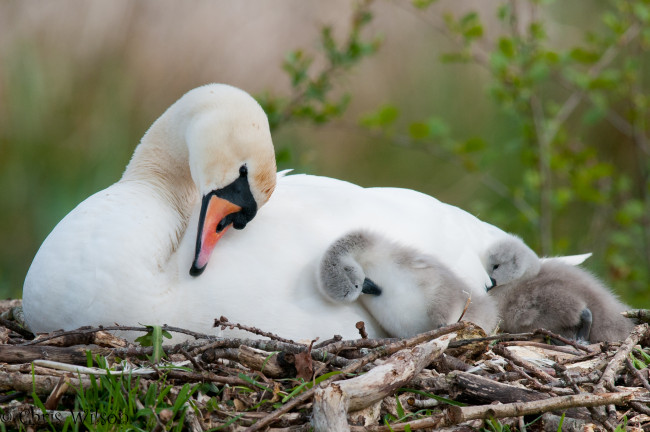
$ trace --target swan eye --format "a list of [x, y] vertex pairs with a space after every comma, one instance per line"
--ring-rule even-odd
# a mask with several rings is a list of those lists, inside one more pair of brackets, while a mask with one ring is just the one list
[[494, 264], [492, 269], [495, 270], [499, 268], [499, 264]]
[[239, 170], [240, 176], [244, 177], [247, 176], [248, 172], [248, 169], [246, 165], [245, 164], [241, 166]]
[[358, 289], [359, 287], [359, 285], [357, 284], [355, 284], [355, 288]]

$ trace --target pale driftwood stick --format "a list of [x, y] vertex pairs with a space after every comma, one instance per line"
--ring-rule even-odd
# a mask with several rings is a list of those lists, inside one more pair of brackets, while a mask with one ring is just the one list
[[483, 419], [491, 417], [499, 418], [512, 417], [542, 413], [578, 407], [593, 407], [611, 404], [625, 405], [634, 398], [637, 392], [627, 391], [629, 392], [594, 394], [584, 394], [554, 397], [537, 401], [512, 403], [500, 405], [492, 405], [461, 407], [450, 406], [448, 413], [448, 422], [455, 424], [474, 419]]
[[282, 378], [291, 376], [295, 376], [296, 370], [292, 363], [281, 361], [280, 353], [270, 353], [265, 351], [259, 350], [242, 345], [239, 349], [238, 357], [238, 361], [242, 364], [254, 370], [262, 372], [265, 376], [273, 378]]
[[[233, 385], [244, 386], [249, 386], [250, 383], [240, 378], [224, 376], [220, 376], [210, 372], [199, 373], [176, 370], [166, 370], [164, 373], [168, 378], [186, 382], [194, 381], [210, 382]], [[161, 370], [160, 375], [164, 374]]]
[[[344, 375], [353, 372], [367, 364], [385, 355], [399, 351], [399, 350], [422, 342], [421, 338], [425, 340], [434, 339], [466, 327], [466, 324], [461, 322], [440, 328], [414, 337], [409, 339], [399, 340], [393, 345], [386, 347], [378, 348], [363, 358], [353, 361], [341, 371], [342, 373], [334, 376], [322, 382], [319, 386], [323, 387], [344, 377]], [[315, 386], [310, 389], [297, 396], [277, 410], [271, 413], [244, 431], [245, 432], [253, 432], [261, 430], [273, 422], [280, 416], [288, 412], [295, 407], [298, 406], [312, 398], [318, 387]]]
[[264, 331], [255, 327], [248, 326], [237, 323], [233, 323], [229, 322], [227, 318], [222, 316], [218, 319], [214, 319], [214, 323], [213, 327], [219, 327], [223, 330], [227, 327], [231, 329], [236, 328], [258, 335], [282, 342], [296, 345], [297, 343], [289, 339], [286, 339], [272, 333]]
[[[37, 394], [41, 395], [50, 394], [57, 385], [60, 377], [56, 376], [48, 376], [25, 374], [15, 372], [11, 373], [0, 372], [0, 391], [21, 391], [30, 394], [34, 388]], [[73, 394], [80, 385], [85, 389], [89, 388], [91, 384], [90, 380], [82, 377], [81, 381], [77, 378], [70, 378], [68, 387], [65, 391], [66, 394]]]
[[[553, 388], [545, 385], [541, 383], [534, 378], [530, 376], [524, 368], [519, 366], [514, 362], [510, 359], [506, 358], [506, 361], [511, 368], [516, 372], [523, 378], [527, 380], [529, 386], [535, 389], [551, 393], [553, 392]], [[571, 393], [569, 390], [569, 394]]]
[[14, 322], [0, 317], [0, 325], [6, 327], [6, 328], [15, 332], [21, 336], [26, 339], [33, 339], [34, 335], [33, 333]]
[[416, 399], [413, 397], [409, 397], [407, 400], [408, 405], [413, 407], [417, 409], [430, 408], [438, 406], [444, 403], [434, 399]]
[[559, 360], [556, 363], [564, 365], [576, 363], [592, 359], [592, 358], [600, 356], [605, 354], [603, 352], [599, 352], [595, 351], [594, 352], [579, 356], [574, 357], [569, 359]]
[[560, 421], [562, 421], [562, 426], [561, 431], [564, 432], [583, 432], [585, 424], [586, 424], [585, 420], [577, 419], [564, 416], [566, 417], [562, 420], [562, 417], [551, 413], [544, 413], [541, 420], [542, 426], [544, 431], [553, 432], [557, 432], [560, 428]]
[[[572, 390], [573, 390], [574, 394], [581, 394], [583, 393], [577, 385], [569, 374], [567, 370], [564, 366], [555, 363], [554, 368], [557, 374], [562, 377]], [[597, 407], [588, 407], [587, 409], [591, 415], [591, 417], [599, 422], [608, 430], [612, 430], [613, 427], [606, 417], [601, 413]]]
[[490, 403], [496, 401], [507, 403], [519, 401], [531, 401], [549, 398], [549, 395], [528, 389], [501, 383], [479, 376], [470, 373], [458, 371], [447, 374], [447, 379], [450, 384], [450, 396], [455, 399], [462, 394], [471, 399], [483, 403]]
[[187, 352], [184, 348], [180, 348], [180, 351], [183, 356], [191, 362], [194, 367], [197, 371], [204, 371], [205, 369], [200, 365], [196, 359]]
[[521, 402], [499, 405], [487, 405], [463, 407], [450, 407], [447, 414], [439, 414], [426, 418], [403, 423], [391, 424], [390, 429], [385, 426], [374, 426], [363, 429], [352, 427], [352, 432], [360, 432], [364, 430], [370, 432], [377, 432], [404, 431], [407, 426], [412, 430], [416, 430], [428, 428], [441, 428], [476, 419], [516, 417], [562, 410], [579, 407], [602, 406], [610, 403], [621, 404], [627, 403], [635, 397], [636, 392], [623, 392], [619, 393], [609, 393], [597, 395], [587, 394], [555, 397], [528, 402]]
[[365, 328], [365, 323], [362, 321], [360, 321], [356, 323], [355, 326], [359, 332], [361, 339], [368, 339], [368, 335]]
[[467, 299], [462, 312], [457, 321], [458, 322], [460, 322], [462, 320], [466, 313], [471, 303], [471, 294], [470, 294]]
[[260, 340], [237, 338], [216, 338], [210, 343], [197, 346], [190, 352], [193, 356], [209, 350], [219, 348], [237, 348], [242, 345], [244, 345], [266, 351], [282, 351], [295, 354], [304, 351], [306, 346], [303, 344], [293, 344], [270, 340]]
[[[37, 359], [46, 359], [66, 363], [86, 365], [87, 361], [87, 357], [86, 352], [88, 349], [84, 347], [62, 347], [40, 346], [28, 346], [20, 345], [10, 346], [4, 345], [0, 351], [0, 362], [9, 363], [28, 363]], [[92, 350], [93, 354], [100, 354], [104, 356], [111, 354], [110, 349], [102, 348], [97, 348]]]
[[189, 401], [187, 401], [182, 405], [185, 410], [185, 418], [188, 429], [191, 432], [204, 432], [204, 428], [203, 428], [192, 407], [189, 403]]
[[635, 368], [632, 362], [629, 358], [630, 357], [626, 357], [625, 362], [626, 365], [628, 370], [639, 380], [646, 389], [650, 391], [650, 384], [647, 379], [643, 376], [639, 370]]
[[547, 385], [541, 383], [533, 377], [532, 377], [521, 367], [517, 365], [510, 359], [506, 359], [506, 360], [515, 372], [516, 371], [521, 376], [526, 379], [528, 383], [533, 389], [549, 393], [553, 396], [573, 394], [572, 390], [561, 387], [564, 383], [559, 380], [554, 380], [551, 384]]
[[[88, 333], [76, 333], [64, 335], [53, 338], [49, 338], [42, 345], [63, 347], [67, 347], [79, 345], [89, 345], [94, 344], [102, 347], [123, 348], [128, 345], [127, 341], [111, 334], [106, 331], [101, 330]], [[36, 344], [40, 342], [39, 337], [30, 343], [32, 344]]]
[[635, 319], [639, 320], [643, 322], [650, 323], [650, 309], [640, 309], [636, 310], [633, 310], [622, 312], [622, 315], [628, 318]]
[[421, 373], [413, 378], [409, 385], [413, 388], [425, 388], [428, 392], [435, 393], [443, 392], [449, 394], [451, 385], [450, 381], [446, 375], [432, 376], [429, 374], [425, 374]]
[[538, 342], [530, 341], [505, 341], [500, 343], [501, 345], [506, 346], [530, 346], [540, 348], [551, 351], [555, 351], [564, 353], [568, 354], [577, 355], [583, 352], [576, 349], [563, 346], [551, 345]]
[[[220, 359], [227, 359], [236, 361], [240, 361], [240, 348], [245, 347], [252, 350], [257, 348], [247, 345], [241, 345], [240, 347], [234, 348], [213, 348], [204, 351], [201, 355], [201, 360], [207, 363], [213, 363]], [[350, 364], [351, 360], [330, 353], [316, 352], [312, 349], [311, 356], [313, 360], [319, 362], [320, 360], [327, 359], [327, 362], [332, 365], [338, 367], [344, 367]], [[300, 352], [302, 352], [296, 349], [292, 349], [289, 351], [281, 351], [286, 356], [291, 356]], [[266, 356], [270, 354], [270, 352], [262, 349], [261, 352], [266, 352]], [[302, 346], [302, 350], [304, 350], [304, 346]]]
[[613, 390], [616, 375], [623, 369], [625, 360], [636, 344], [650, 332], [650, 325], [646, 324], [642, 324], [635, 327], [631, 333], [621, 346], [605, 369], [598, 383], [594, 389], [594, 393], [603, 393], [606, 389]]
[[61, 399], [67, 390], [69, 385], [68, 384], [68, 379], [65, 377], [60, 377], [57, 384], [48, 397], [44, 405], [47, 410], [52, 410], [56, 409]]
[[538, 378], [542, 379], [548, 383], [556, 383], [557, 380], [536, 366], [514, 354], [509, 351], [504, 347], [499, 344], [492, 347], [492, 351], [497, 354], [505, 358], [510, 360], [518, 366], [522, 367]]
[[632, 401], [631, 403], [630, 401], [630, 406], [640, 413], [648, 415], [650, 415], [650, 408], [646, 402], [645, 404], [640, 402]]
[[[103, 331], [124, 331], [147, 332], [150, 330], [146, 327], [130, 326], [124, 326], [116, 325], [114, 326], [84, 327], [69, 331], [57, 331], [42, 335], [37, 339], [21, 344], [24, 346], [39, 344], [59, 337], [80, 334], [85, 334]], [[192, 336], [196, 339], [216, 340], [218, 337], [171, 326], [163, 325], [162, 328], [165, 331], [184, 334]]]
[[453, 332], [459, 331], [467, 327], [467, 322], [459, 322], [446, 326], [405, 339], [399, 339], [389, 345], [383, 347], [379, 347], [374, 350], [374, 359], [372, 354], [365, 357], [361, 360], [366, 360], [361, 366], [384, 356], [392, 354], [400, 350], [418, 345], [424, 342], [427, 342]]
[[521, 340], [530, 339], [533, 335], [533, 333], [522, 333], [516, 334], [504, 333], [499, 334], [480, 338], [464, 339], [450, 342], [449, 348], [459, 348], [468, 345], [480, 342], [493, 341]]
[[339, 431], [350, 430], [347, 421], [347, 412], [362, 409], [382, 399], [406, 383], [423, 368], [446, 349], [451, 339], [457, 335], [453, 333], [396, 353], [384, 363], [374, 368], [365, 374], [348, 380], [333, 383], [326, 387], [315, 390], [312, 415], [312, 423], [316, 432]]
[[393, 343], [399, 340], [398, 338], [387, 338], [361, 339], [324, 341], [323, 343], [315, 344], [313, 350], [320, 350], [323, 352], [332, 352], [348, 349], [375, 348]]
[[590, 353], [594, 352], [594, 350], [577, 342], [576, 340], [569, 339], [545, 329], [538, 329], [534, 331], [534, 334], [538, 334], [550, 337], [573, 347], [577, 349], [585, 352]]
[[342, 339], [343, 339], [341, 335], [335, 335], [330, 339], [328, 339], [313, 345], [313, 349], [316, 349], [325, 347], [329, 345], [330, 344], [342, 341]]
[[440, 372], [445, 373], [455, 371], [466, 371], [472, 368], [471, 366], [463, 361], [454, 356], [443, 353], [440, 357], [434, 360], [433, 364], [436, 370]]

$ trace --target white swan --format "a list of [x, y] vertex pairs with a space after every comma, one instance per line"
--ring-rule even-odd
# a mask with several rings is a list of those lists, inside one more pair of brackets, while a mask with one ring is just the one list
[[435, 257], [389, 239], [376, 233], [358, 229], [347, 234], [332, 243], [321, 259], [317, 275], [319, 288], [324, 295], [336, 302], [353, 302], [359, 300], [371, 313], [389, 335], [396, 337], [409, 337], [438, 327], [456, 322], [461, 317], [468, 298], [472, 300], [465, 316], [466, 320], [476, 323], [489, 333], [494, 329], [498, 319], [497, 302], [481, 287], [469, 287]]
[[[344, 233], [361, 227], [386, 233], [438, 258], [470, 285], [484, 287], [491, 284], [480, 260], [480, 252], [505, 233], [459, 209], [415, 191], [391, 188], [365, 188], [329, 178], [303, 175], [280, 176], [271, 198], [275, 180], [275, 164], [267, 119], [258, 104], [246, 92], [227, 86], [213, 84], [190, 91], [172, 106], [149, 128], [120, 181], [84, 201], [61, 221], [44, 242], [33, 261], [24, 284], [24, 307], [27, 324], [36, 332], [98, 324], [146, 324], [165, 323], [198, 331], [220, 333], [212, 328], [213, 318], [221, 316], [291, 338], [327, 337], [338, 333], [347, 338], [358, 337], [354, 322], [364, 320], [371, 337], [384, 334], [363, 307], [355, 304], [342, 306], [325, 300], [317, 293], [314, 266], [329, 244]], [[231, 221], [238, 230], [222, 230]], [[234, 335], [243, 332], [225, 330]]]

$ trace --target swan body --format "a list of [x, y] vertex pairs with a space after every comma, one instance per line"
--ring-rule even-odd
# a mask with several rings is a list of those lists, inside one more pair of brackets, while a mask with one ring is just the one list
[[396, 337], [409, 337], [457, 321], [462, 315], [467, 299], [471, 296], [472, 302], [465, 316], [467, 320], [477, 323], [489, 333], [497, 323], [497, 304], [480, 286], [473, 289], [465, 283], [436, 258], [390, 240], [384, 236], [364, 230], [359, 230], [348, 233], [331, 244], [321, 260], [318, 271], [319, 288], [324, 295], [334, 301], [351, 302], [358, 300], [366, 307], [389, 335]]
[[220, 83], [193, 89], [171, 106], [147, 131], [120, 181], [82, 202], [57, 225], [40, 247], [25, 278], [23, 302], [27, 324], [36, 332], [76, 328], [83, 325], [109, 325], [166, 324], [217, 335], [252, 336], [241, 331], [212, 329], [213, 319], [223, 315], [230, 320], [293, 338], [329, 337], [336, 333], [350, 339], [359, 336], [354, 324], [362, 319], [371, 337], [385, 335], [372, 317], [359, 303], [341, 305], [319, 296], [314, 268], [332, 240], [354, 229], [364, 228], [386, 233], [438, 258], [468, 285], [483, 289], [491, 283], [479, 256], [489, 243], [507, 234], [461, 210], [416, 191], [392, 188], [366, 188], [330, 178], [304, 175], [277, 176], [268, 120], [260, 106], [247, 93]]
[[630, 308], [618, 300], [598, 279], [582, 268], [573, 265], [576, 259], [551, 258], [541, 259], [519, 238], [513, 237], [498, 241], [487, 250], [486, 270], [496, 283], [488, 292], [498, 301], [502, 322], [501, 327], [504, 332], [527, 332], [539, 328], [544, 328], [565, 337], [594, 343], [604, 341], [618, 341], [626, 338], [633, 327], [633, 322], [620, 314]]

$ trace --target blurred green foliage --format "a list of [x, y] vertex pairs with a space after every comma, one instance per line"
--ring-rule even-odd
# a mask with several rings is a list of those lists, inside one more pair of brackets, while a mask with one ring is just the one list
[[[402, 132], [396, 131], [395, 124], [400, 114], [396, 106], [384, 105], [360, 119], [361, 126], [381, 130], [386, 137], [404, 146], [423, 149], [451, 161], [468, 172], [479, 172], [482, 183], [510, 204], [491, 210], [485, 219], [521, 236], [543, 255], [575, 252], [581, 236], [597, 238], [596, 244], [606, 252], [607, 278], [629, 303], [649, 305], [648, 281], [650, 277], [650, 145], [648, 138], [649, 103], [650, 0], [614, 0], [602, 17], [602, 30], [586, 34], [583, 46], [557, 47], [548, 40], [542, 9], [552, 2], [536, 0], [520, 1], [511, 0], [495, 6], [501, 34], [487, 38], [479, 12], [471, 11], [459, 16], [444, 14], [444, 33], [456, 42], [457, 49], [440, 56], [442, 63], [475, 64], [487, 69], [491, 77], [489, 93], [510, 126], [499, 141], [485, 137], [456, 138], [446, 121], [435, 115], [406, 121]], [[603, 123], [609, 123], [616, 131], [615, 144], [601, 149], [590, 142], [602, 131]], [[618, 152], [634, 157], [634, 167], [616, 160]], [[414, 7], [425, 10], [436, 2], [413, 0]], [[494, 170], [505, 165], [508, 172], [503, 174]], [[473, 208], [482, 208], [480, 196]], [[529, 14], [524, 18], [524, 5]]]
[[93, 193], [108, 186], [116, 180], [115, 174], [122, 171], [133, 149], [116, 144], [122, 142], [137, 143], [143, 129], [133, 105], [132, 89], [120, 68], [120, 59], [100, 63], [83, 71], [83, 80], [75, 65], [54, 56], [48, 56], [29, 43], [23, 43], [2, 59], [4, 70], [3, 79], [4, 103], [0, 108], [0, 188], [3, 196], [0, 214], [0, 227], [3, 246], [0, 250], [0, 292], [3, 296], [20, 297], [24, 276], [38, 247], [57, 221], [63, 218], [74, 206]]
[[373, 0], [365, 0], [356, 5], [352, 15], [349, 32], [346, 40], [340, 44], [334, 39], [331, 26], [326, 26], [321, 29], [320, 45], [325, 59], [325, 66], [316, 72], [313, 67], [315, 56], [300, 49], [289, 52], [281, 66], [288, 75], [293, 89], [290, 98], [265, 93], [257, 97], [268, 116], [272, 132], [279, 126], [294, 120], [307, 120], [318, 124], [325, 123], [344, 113], [350, 100], [350, 93], [337, 96], [331, 94], [334, 89], [334, 81], [336, 77], [361, 61], [364, 57], [374, 54], [380, 46], [380, 38], [375, 38], [366, 42], [361, 35], [362, 30], [372, 19], [370, 8]]
[[[650, 251], [650, 147], [648, 140], [650, 1], [614, 0], [608, 2], [597, 32], [584, 34], [584, 42], [576, 46], [559, 45], [546, 35], [551, 1], [509, 0], [494, 3], [491, 14], [498, 20], [499, 34], [487, 30], [485, 11], [440, 14], [434, 29], [454, 42], [456, 48], [440, 55], [431, 50], [435, 60], [449, 68], [481, 68], [491, 79], [485, 94], [470, 95], [476, 100], [488, 98], [499, 110], [489, 131], [462, 127], [481, 122], [473, 117], [449, 118], [442, 103], [427, 111], [407, 109], [398, 103], [383, 103], [362, 115], [354, 127], [373, 143], [373, 154], [356, 170], [370, 176], [382, 171], [395, 174], [406, 165], [416, 175], [451, 166], [457, 179], [466, 174], [480, 182], [489, 193], [479, 194], [462, 206], [487, 221], [519, 235], [541, 254], [583, 253], [585, 245], [605, 259], [587, 262], [600, 275], [629, 303], [639, 307], [649, 307]], [[81, 67], [26, 41], [4, 56], [0, 87], [0, 188], [3, 192], [0, 228], [4, 248], [0, 250], [0, 295], [20, 296], [23, 278], [37, 249], [56, 222], [87, 196], [115, 182], [144, 131], [159, 113], [143, 109], [137, 86], [123, 69], [123, 60], [117, 52]], [[379, 49], [382, 40], [366, 31], [373, 20], [371, 0], [356, 2], [343, 39], [326, 25], [320, 31], [320, 52], [302, 49], [290, 51], [280, 63], [290, 82], [290, 92], [280, 95], [273, 89], [256, 96], [270, 117], [279, 167], [307, 166], [295, 144], [301, 137], [294, 126], [334, 124], [345, 114], [355, 93], [342, 91], [338, 83], [356, 65]], [[413, 12], [431, 19], [430, 10], [437, 0], [412, 0]], [[388, 152], [382, 143], [396, 145], [402, 153]], [[423, 152], [415, 160], [406, 151]], [[397, 176], [391, 185], [403, 185]]]

